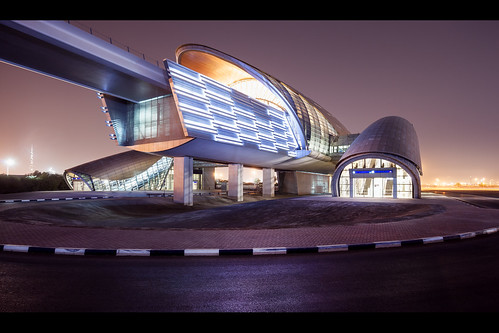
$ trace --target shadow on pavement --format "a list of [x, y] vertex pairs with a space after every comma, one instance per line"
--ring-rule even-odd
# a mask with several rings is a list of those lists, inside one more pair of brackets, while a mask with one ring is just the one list
[[408, 220], [441, 213], [446, 210], [442, 205], [412, 200], [343, 200], [326, 195], [318, 196], [302, 196], [278, 195], [273, 198], [264, 198], [260, 196], [245, 196], [245, 202], [237, 202], [229, 197], [204, 195], [194, 197], [194, 206], [186, 206], [174, 203], [172, 197], [127, 197], [93, 200], [83, 200], [31, 203], [14, 205], [4, 208], [0, 213], [0, 220], [21, 223], [78, 227], [140, 229], [262, 229], [310, 227], [337, 225], [352, 225], [364, 223], [379, 223]]

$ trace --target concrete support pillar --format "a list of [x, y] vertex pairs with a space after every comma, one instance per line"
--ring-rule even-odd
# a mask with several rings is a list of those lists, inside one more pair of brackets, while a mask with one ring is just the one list
[[202, 181], [202, 189], [205, 190], [211, 190], [215, 189], [215, 168], [213, 167], [205, 167], [207, 168], [203, 168]]
[[237, 199], [237, 201], [243, 201], [243, 164], [229, 164], [228, 181], [228, 196], [233, 197]]
[[274, 184], [275, 182], [274, 171], [276, 171], [272, 168], [263, 168], [263, 174], [262, 178], [263, 178], [262, 182], [263, 184], [262, 191], [262, 195], [265, 197], [274, 197], [275, 195], [275, 188]]
[[174, 157], [174, 202], [183, 204], [189, 206], [193, 206], [193, 161], [192, 157]]

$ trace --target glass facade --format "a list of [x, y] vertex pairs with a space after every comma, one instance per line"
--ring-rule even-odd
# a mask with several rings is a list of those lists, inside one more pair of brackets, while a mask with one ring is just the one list
[[301, 122], [306, 140], [307, 140], [308, 149], [317, 152], [327, 155], [330, 153], [330, 146], [333, 137], [338, 136], [338, 133], [333, 126], [315, 106], [307, 101], [302, 95], [296, 93], [285, 85], [283, 85], [288, 91], [293, 100], [298, 117]]
[[272, 83], [274, 87], [278, 89], [282, 96], [290, 103], [300, 122], [301, 126], [307, 145], [306, 149], [330, 156], [333, 153], [334, 147], [333, 143], [338, 136], [346, 135], [350, 134], [343, 125], [320, 106], [294, 90], [294, 89], [262, 72], [262, 74]]
[[148, 100], [139, 102], [139, 103], [130, 105], [131, 110], [130, 111], [133, 118], [133, 135], [134, 141], [149, 139], [164, 135], [163, 131], [170, 129], [164, 122], [165, 118], [164, 112], [165, 108], [165, 97], [159, 97]]
[[166, 95], [153, 98], [135, 103], [123, 100], [106, 95], [101, 94], [100, 97], [103, 104], [103, 111], [108, 114], [109, 118], [106, 122], [113, 130], [111, 138], [117, 141], [120, 146], [128, 146], [141, 145], [181, 138], [185, 135], [178, 119], [178, 115], [172, 95]]
[[244, 78], [229, 84], [228, 86], [245, 94], [252, 97], [261, 102], [284, 111], [285, 107], [280, 99], [273, 93], [264, 85], [259, 81], [254, 78]]
[[339, 178], [339, 197], [366, 197], [409, 198], [413, 198], [413, 189], [412, 178], [406, 170], [396, 163], [380, 158], [363, 158], [348, 163], [343, 169]]

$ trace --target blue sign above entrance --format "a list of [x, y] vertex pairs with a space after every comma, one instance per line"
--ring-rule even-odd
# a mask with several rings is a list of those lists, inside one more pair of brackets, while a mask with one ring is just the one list
[[353, 170], [352, 173], [355, 174], [370, 174], [387, 173], [393, 173], [393, 170], [391, 169], [379, 169], [377, 170]]

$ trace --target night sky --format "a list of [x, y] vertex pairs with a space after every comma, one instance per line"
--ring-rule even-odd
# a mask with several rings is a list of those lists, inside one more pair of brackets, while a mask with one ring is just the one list
[[[322, 106], [338, 119], [353, 133], [359, 133], [379, 118], [391, 115], [402, 116], [413, 124], [418, 134], [423, 166], [422, 184], [434, 184], [437, 178], [442, 182], [468, 182], [484, 178], [486, 183], [499, 181], [499, 21], [311, 21], [184, 21], [79, 21], [97, 31], [146, 54], [149, 58], [175, 60], [175, 49], [182, 44], [195, 43], [206, 45], [236, 57], [283, 81]], [[62, 172], [66, 169], [92, 160], [128, 150], [108, 138], [109, 134], [96, 92], [0, 62], [0, 173], [7, 172], [3, 161], [10, 156], [17, 161], [10, 169], [11, 174], [29, 174], [30, 148], [34, 146], [34, 170]]]

